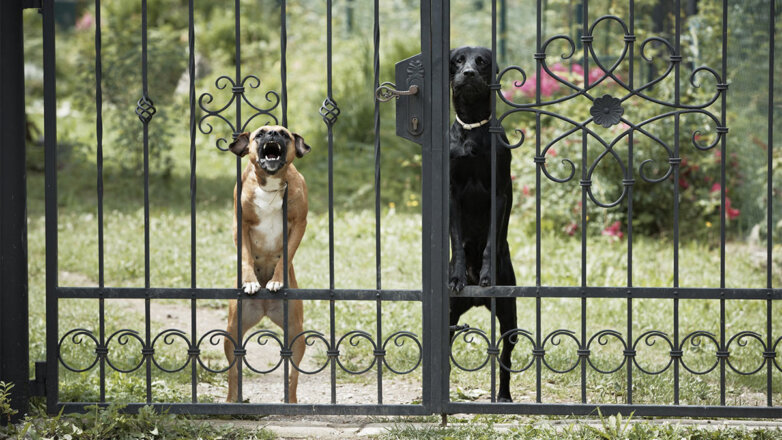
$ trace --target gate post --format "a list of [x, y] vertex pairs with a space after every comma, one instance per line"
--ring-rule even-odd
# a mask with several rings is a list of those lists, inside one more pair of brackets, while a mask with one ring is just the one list
[[25, 136], [23, 20], [22, 22], [23, 0], [2, 0], [0, 4], [0, 315], [0, 380], [14, 383], [11, 395], [11, 406], [20, 412], [14, 417], [17, 421], [26, 412], [29, 395], [28, 289], [26, 207]]
[[425, 0], [421, 3], [422, 52], [426, 74], [424, 86], [425, 110], [425, 121], [430, 121], [429, 139], [424, 139], [422, 155], [423, 171], [422, 175], [423, 257], [424, 346], [429, 364], [424, 370], [424, 404], [435, 413], [444, 413], [444, 405], [448, 402], [449, 366], [450, 347], [448, 329], [449, 292], [447, 288], [448, 252], [448, 183], [449, 163], [448, 136], [450, 95], [448, 75], [449, 65], [449, 0]]

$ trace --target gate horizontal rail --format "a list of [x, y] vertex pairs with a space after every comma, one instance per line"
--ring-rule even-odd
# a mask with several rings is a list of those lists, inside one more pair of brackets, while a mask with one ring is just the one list
[[497, 286], [489, 287], [467, 286], [459, 293], [450, 295], [454, 297], [489, 297], [502, 298], [507, 297], [530, 298], [580, 298], [584, 297], [593, 298], [628, 298], [651, 299], [694, 299], [707, 300], [711, 299], [740, 300], [777, 300], [782, 299], [782, 289], [746, 288], [694, 288], [636, 287], [606, 287], [588, 286], [584, 287], [570, 286], [561, 287], [551, 286]]
[[418, 290], [336, 289], [282, 289], [276, 293], [272, 293], [264, 289], [252, 295], [239, 294], [237, 289], [219, 288], [108, 288], [86, 287], [57, 287], [57, 297], [63, 299], [85, 298], [124, 299], [181, 299], [186, 300], [197, 299], [236, 299], [240, 297], [246, 300], [266, 299], [313, 300], [384, 301], [422, 301], [422, 292]]
[[[706, 300], [782, 300], [782, 289], [746, 288], [706, 288], [620, 287], [534, 286], [496, 286], [490, 287], [466, 286], [460, 293], [451, 293], [451, 297], [491, 297], [502, 298], [506, 297], [529, 298], [580, 298], [585, 296], [591, 298], [685, 299]], [[115, 288], [82, 287], [57, 287], [57, 297], [64, 299], [82, 298], [165, 299], [235, 299], [239, 296], [236, 289], [220, 288]], [[334, 289], [281, 289], [277, 294], [263, 290], [246, 299], [278, 299], [282, 298], [308, 300], [341, 300], [364, 301], [378, 300], [385, 301], [422, 301], [422, 290]]]
[[[123, 411], [130, 413], [137, 413], [142, 407], [149, 406], [158, 411], [164, 411], [177, 414], [210, 415], [248, 415], [269, 414], [292, 415], [430, 415], [433, 413], [423, 405], [393, 404], [374, 404], [358, 405], [336, 404], [264, 404], [242, 403], [199, 403], [195, 404], [183, 403], [170, 404], [162, 403], [142, 404], [133, 403], [125, 405]], [[58, 406], [68, 413], [74, 412], [81, 413], [86, 412], [88, 407], [97, 405], [95, 403], [79, 402], [62, 403]], [[98, 407], [107, 407], [108, 403], [100, 403]]]
[[782, 407], [714, 406], [673, 405], [615, 404], [572, 404], [530, 403], [466, 403], [452, 402], [446, 406], [448, 413], [512, 414], [549, 415], [565, 415], [597, 416], [598, 412], [604, 416], [617, 414], [630, 415], [638, 417], [648, 416], [663, 417], [712, 417], [751, 418], [782, 418]]

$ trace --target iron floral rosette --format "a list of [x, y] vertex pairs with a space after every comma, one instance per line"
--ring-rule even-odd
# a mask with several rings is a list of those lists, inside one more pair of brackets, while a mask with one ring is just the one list
[[624, 112], [620, 99], [606, 94], [601, 97], [594, 100], [593, 105], [590, 109], [590, 114], [594, 117], [594, 122], [605, 128], [608, 128], [619, 123]]

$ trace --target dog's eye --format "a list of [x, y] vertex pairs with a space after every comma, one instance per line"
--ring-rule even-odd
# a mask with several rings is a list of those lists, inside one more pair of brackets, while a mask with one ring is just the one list
[[477, 58], [476, 59], [476, 64], [481, 65], [481, 66], [487, 63], [485, 61], [483, 58], [479, 57]]
[[457, 58], [456, 62], [460, 64], [464, 62], [465, 61], [465, 57], [463, 56], [461, 56]]

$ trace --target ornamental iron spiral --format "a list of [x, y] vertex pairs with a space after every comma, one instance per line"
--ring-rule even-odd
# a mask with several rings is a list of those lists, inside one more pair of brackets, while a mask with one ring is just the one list
[[[710, 77], [714, 83], [714, 93], [701, 102], [693, 104], [685, 104], [654, 98], [648, 94], [649, 89], [670, 76], [675, 66], [681, 64], [682, 58], [671, 43], [660, 37], [648, 37], [640, 43], [640, 57], [649, 64], [654, 60], [646, 51], [651, 42], [662, 47], [668, 56], [666, 67], [658, 76], [637, 87], [632, 87], [614, 72], [627, 60], [630, 48], [636, 44], [636, 36], [629, 33], [629, 27], [623, 19], [612, 15], [606, 15], [596, 19], [581, 40], [588, 53], [589, 62], [602, 72], [599, 77], [585, 80], [585, 84], [576, 84], [563, 77], [547, 64], [549, 47], [554, 43], [564, 42], [568, 49], [559, 57], [563, 60], [571, 60], [575, 54], [577, 45], [571, 37], [566, 35], [556, 35], [545, 40], [534, 57], [542, 72], [567, 89], [567, 95], [546, 100], [540, 98], [528, 103], [518, 102], [507, 96], [500, 86], [507, 75], [512, 74], [522, 77], [512, 82], [514, 87], [520, 88], [526, 84], [528, 76], [521, 66], [509, 66], [499, 72], [495, 87], [498, 99], [511, 108], [496, 119], [501, 134], [503, 121], [511, 115], [524, 112], [561, 121], [570, 127], [550, 141], [543, 143], [539, 154], [534, 157], [535, 164], [548, 179], [557, 183], [565, 183], [575, 179], [576, 167], [574, 161], [565, 157], [559, 159], [568, 171], [566, 177], [554, 177], [546, 167], [547, 154], [552, 147], [574, 133], [581, 132], [587, 139], [595, 142], [603, 147], [603, 151], [589, 164], [585, 179], [580, 182], [585, 189], [590, 200], [599, 207], [610, 208], [619, 205], [625, 198], [633, 181], [623, 181], [621, 194], [614, 200], [599, 200], [591, 189], [595, 170], [607, 155], [621, 168], [622, 176], [626, 175], [626, 162], [613, 150], [618, 142], [632, 134], [641, 135], [661, 147], [668, 157], [668, 166], [662, 177], [650, 177], [647, 167], [654, 162], [653, 158], [641, 160], [638, 173], [645, 182], [658, 183], [668, 179], [681, 160], [663, 140], [649, 132], [648, 125], [654, 122], [687, 114], [701, 114], [715, 126], [716, 137], [708, 144], [698, 143], [700, 129], [692, 132], [691, 141], [696, 149], [701, 151], [710, 150], [718, 144], [728, 131], [716, 116], [707, 109], [726, 93], [728, 86], [715, 70], [707, 66], [701, 66], [693, 69], [689, 76], [689, 85], [700, 89], [702, 81], [696, 79], [705, 76]], [[624, 44], [621, 53], [614, 63], [607, 67], [601, 62], [593, 44], [596, 27], [607, 23], [616, 23], [622, 28]], [[656, 104], [665, 109], [662, 113], [641, 122], [634, 122], [626, 118], [624, 109], [631, 98], [640, 99]], [[545, 109], [550, 106], [579, 98], [591, 101], [590, 114], [581, 120]], [[605, 139], [589, 126], [598, 125], [606, 128], [623, 123], [624, 130], [612, 139]], [[594, 89], [609, 79], [622, 90], [622, 94], [614, 96], [606, 94], [594, 96]], [[516, 143], [505, 144], [498, 135], [499, 142], [509, 148], [517, 148], [523, 144], [526, 137], [522, 129], [514, 129], [521, 137]]]
[[[209, 106], [215, 98], [211, 93], [205, 92], [198, 99], [199, 108], [206, 113], [198, 122], [199, 130], [204, 134], [210, 134], [213, 130], [213, 126], [205, 120], [212, 118], [216, 118], [224, 122], [235, 136], [245, 131], [251, 122], [259, 116], [265, 116], [269, 119], [263, 123], [267, 125], [272, 122], [278, 124], [277, 117], [272, 113], [280, 103], [280, 95], [274, 91], [268, 91], [264, 97], [269, 104], [267, 108], [258, 107], [248, 100], [245, 93], [245, 84], [254, 89], [260, 88], [261, 80], [253, 75], [248, 75], [238, 84], [230, 77], [224, 75], [217, 78], [214, 85], [220, 90], [225, 90], [230, 84], [232, 94], [227, 103], [216, 109], [210, 109]], [[222, 114], [233, 105], [241, 105], [242, 102], [254, 111], [243, 123], [239, 122], [235, 126]], [[216, 142], [216, 147], [222, 151], [228, 151], [228, 146], [222, 146], [229, 142], [224, 138], [219, 138]]]
[[[299, 372], [312, 375], [323, 371], [329, 364], [331, 358], [335, 358], [341, 369], [350, 374], [357, 375], [365, 373], [377, 365], [382, 365], [394, 374], [403, 375], [411, 373], [420, 367], [423, 359], [423, 348], [417, 334], [407, 331], [398, 331], [387, 336], [379, 348], [369, 333], [358, 330], [351, 331], [339, 338], [333, 347], [322, 333], [312, 330], [307, 330], [292, 336], [288, 347], [291, 347], [300, 340], [310, 348], [319, 342], [325, 347], [328, 357], [324, 363], [313, 370], [305, 369], [291, 358], [292, 353], [290, 349], [285, 347], [282, 337], [277, 333], [265, 329], [257, 330], [246, 335], [240, 345], [236, 343], [235, 335], [220, 329], [213, 329], [201, 335], [196, 342], [192, 342], [185, 331], [177, 329], [165, 329], [158, 333], [151, 339], [150, 346], [146, 346], [144, 340], [136, 330], [121, 329], [108, 336], [105, 345], [101, 346], [93, 331], [82, 328], [75, 328], [65, 333], [60, 339], [57, 347], [59, 363], [69, 371], [80, 373], [91, 371], [103, 357], [111, 368], [120, 373], [131, 373], [140, 369], [148, 357], [157, 369], [166, 373], [177, 373], [185, 369], [192, 362], [196, 362], [203, 370], [216, 374], [225, 373], [239, 361], [251, 371], [260, 374], [268, 374], [278, 369], [285, 358], [290, 358], [291, 365]], [[223, 368], [212, 368], [202, 360], [202, 345], [218, 346], [226, 341], [234, 347], [235, 359]], [[340, 348], [358, 347], [364, 341], [369, 342], [374, 355], [369, 366], [353, 370], [342, 363]], [[250, 363], [247, 353], [252, 344], [266, 346], [270, 341], [280, 347], [280, 356], [274, 365], [266, 369], [260, 369]], [[386, 349], [392, 347], [403, 348], [409, 340], [417, 352], [413, 357], [413, 365], [405, 369], [394, 368], [387, 357]], [[88, 343], [94, 346], [94, 357], [87, 357], [88, 363], [83, 366], [70, 364], [63, 356], [64, 347], [69, 341], [75, 348], [86, 347]], [[163, 365], [156, 355], [161, 356], [160, 344], [176, 349], [177, 339], [184, 343], [186, 358], [183, 364], [172, 366]], [[141, 348], [130, 351], [139, 355], [138, 361], [127, 367], [118, 366], [117, 361], [110, 358], [114, 341], [122, 347], [137, 343]], [[123, 349], [122, 353], [128, 359], [136, 359], [131, 357]], [[164, 354], [170, 356], [170, 350]], [[85, 358], [82, 354], [79, 358]]]

